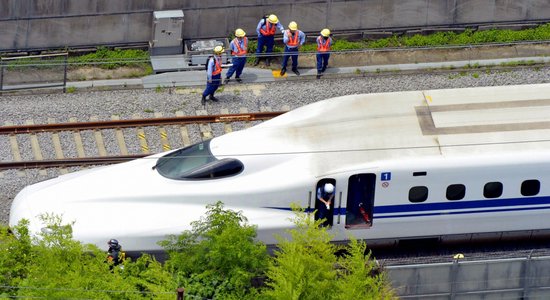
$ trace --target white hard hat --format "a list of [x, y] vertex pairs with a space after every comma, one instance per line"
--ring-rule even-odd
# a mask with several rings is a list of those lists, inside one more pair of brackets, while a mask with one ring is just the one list
[[289, 23], [289, 29], [292, 30], [297, 30], [298, 28], [298, 26], [296, 22], [293, 21]]
[[325, 192], [330, 193], [332, 193], [334, 190], [334, 185], [330, 183], [326, 183], [324, 186], [324, 188]]

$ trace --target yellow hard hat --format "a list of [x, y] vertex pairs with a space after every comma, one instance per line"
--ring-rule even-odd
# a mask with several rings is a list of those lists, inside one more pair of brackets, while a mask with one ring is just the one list
[[246, 34], [244, 30], [240, 28], [238, 29], [236, 29], [235, 34], [236, 37], [244, 37]]
[[320, 33], [321, 35], [325, 37], [329, 37], [331, 33], [329, 29], [327, 28], [323, 29]]
[[215, 54], [221, 54], [226, 50], [222, 47], [224, 46], [216, 46], [213, 51], [214, 51]]
[[276, 15], [272, 14], [270, 16], [269, 14], [268, 21], [273, 24], [279, 23], [278, 22], [278, 17]]
[[293, 21], [289, 23], [289, 29], [292, 30], [297, 30], [298, 28], [298, 26], [296, 22]]

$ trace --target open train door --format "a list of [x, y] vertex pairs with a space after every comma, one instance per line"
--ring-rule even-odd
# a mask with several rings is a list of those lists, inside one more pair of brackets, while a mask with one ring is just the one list
[[[325, 221], [320, 225], [327, 227], [333, 226], [334, 220], [334, 214], [336, 195], [336, 180], [332, 178], [324, 178], [319, 180], [316, 186], [315, 201], [315, 220], [324, 219]], [[324, 188], [326, 184], [331, 184], [333, 188], [332, 192], [328, 194], [324, 192]], [[323, 198], [323, 200], [328, 202], [328, 205], [321, 201], [320, 198]]]
[[345, 229], [359, 229], [370, 228], [373, 223], [373, 213], [376, 178], [376, 174], [372, 174], [358, 174], [350, 176], [348, 183], [348, 193], [346, 209], [346, 214]]

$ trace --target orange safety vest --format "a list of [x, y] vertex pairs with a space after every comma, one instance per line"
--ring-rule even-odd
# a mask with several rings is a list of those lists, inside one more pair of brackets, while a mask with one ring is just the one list
[[215, 64], [215, 68], [212, 72], [212, 75], [217, 75], [221, 73], [222, 71], [221, 63], [218, 61], [220, 60], [216, 58], [218, 57], [214, 57], [211, 59], [213, 59]]
[[266, 20], [267, 21], [264, 21], [265, 28], [264, 30], [262, 26], [260, 29], [260, 33], [264, 36], [274, 36], [276, 31], [276, 24], [272, 24]]
[[243, 37], [243, 48], [240, 47], [240, 43], [238, 39], [236, 38], [232, 41], [236, 48], [237, 48], [237, 52], [232, 51], [231, 54], [237, 56], [245, 56], [247, 53], [247, 37]]
[[330, 38], [327, 38], [323, 44], [323, 40], [324, 40], [322, 36], [319, 36], [317, 40], [318, 44], [317, 50], [319, 51], [317, 52], [329, 52], [330, 50], [331, 45], [330, 44]]
[[294, 36], [293, 36], [290, 30], [287, 30], [287, 34], [288, 38], [287, 46], [292, 46], [290, 47], [298, 46], [299, 42], [299, 33], [297, 29]]

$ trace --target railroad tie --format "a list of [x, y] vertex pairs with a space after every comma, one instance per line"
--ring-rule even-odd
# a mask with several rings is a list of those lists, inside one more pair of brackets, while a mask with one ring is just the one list
[[[212, 138], [213, 137], [212, 130], [210, 124], [199, 124], [199, 129], [201, 133], [202, 137], [203, 140], [207, 140]], [[207, 111], [205, 110], [197, 110], [196, 113], [197, 116], [208, 115]]]
[[[168, 136], [168, 134], [165, 128], [166, 127], [160, 126], [159, 128], [160, 140], [162, 147], [162, 152], [171, 150], [172, 148], [169, 141]], [[155, 118], [162, 118], [163, 116], [164, 115], [160, 112], [155, 112], [154, 114]]]
[[[30, 133], [30, 136], [31, 146], [34, 158], [38, 161], [44, 160], [43, 156], [38, 139], [37, 135], [34, 133]], [[46, 170], [42, 169], [39, 169], [39, 174], [43, 176], [46, 176], [47, 174]], [[34, 121], [32, 120], [27, 120], [26, 123], [28, 125], [34, 125]]]
[[[122, 155], [128, 155], [128, 151], [124, 137], [123, 130], [120, 128], [116, 128], [115, 130], [115, 134], [120, 153]], [[112, 115], [111, 118], [113, 120], [120, 120], [120, 117], [117, 115]]]
[[[95, 141], [98, 149], [98, 152], [99, 156], [103, 157], [107, 156], [107, 152], [101, 130], [99, 129], [95, 129], [94, 132]], [[91, 116], [89, 121], [96, 122], [100, 119], [96, 116]]]
[[[58, 132], [52, 132], [52, 140], [54, 148], [55, 154], [56, 159], [65, 159], [64, 154], [62, 148], [60, 139], [59, 134]], [[62, 174], [68, 174], [68, 170], [65, 168], [59, 168], [59, 172]], [[50, 124], [54, 124], [58, 122], [56, 120], [52, 118], [48, 118], [48, 123]]]
[[[225, 123], [224, 121], [224, 129], [225, 133], [229, 133], [233, 131], [232, 128], [231, 123]], [[229, 110], [226, 108], [222, 108], [221, 110], [221, 114], [229, 114]]]
[[[186, 125], [180, 125], [180, 131], [182, 139], [183, 145], [183, 146], [187, 146], [191, 145], [191, 143], [188, 131]], [[183, 117], [184, 115], [183, 111], [176, 111], [176, 116], [179, 117]]]
[[[143, 154], [149, 154], [150, 152], [150, 150], [147, 142], [145, 133], [142, 127], [138, 127], [137, 130], [137, 135], [140, 143], [140, 147]], [[141, 116], [138, 114], [134, 114], [132, 117], [135, 119], [141, 119]]]
[[[19, 149], [16, 136], [14, 134], [10, 134], [9, 137], [10, 146], [12, 154], [13, 161], [17, 162], [21, 162], [22, 160], [20, 149]], [[20, 177], [25, 177], [26, 173], [25, 172], [21, 170], [17, 170], [17, 176]], [[6, 127], [7, 126], [12, 126], [15, 125], [11, 122], [5, 122]]]
[[[86, 157], [82, 140], [82, 138], [79, 131], [78, 130], [74, 130], [73, 133], [73, 137], [74, 139], [77, 152], [77, 156], [80, 158], [82, 158]], [[78, 123], [77, 119], [73, 117], [72, 116], [69, 120], [70, 123]]]

